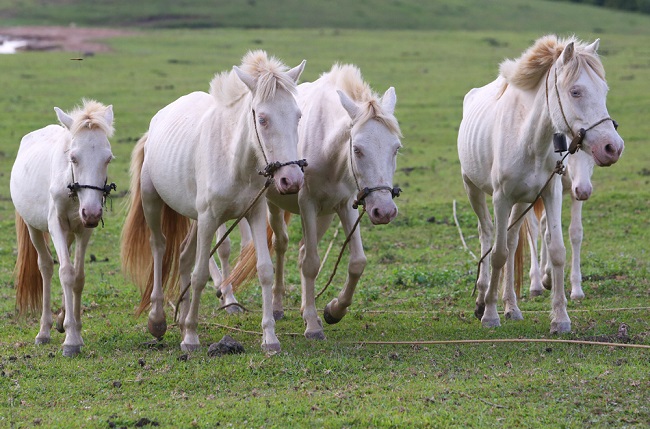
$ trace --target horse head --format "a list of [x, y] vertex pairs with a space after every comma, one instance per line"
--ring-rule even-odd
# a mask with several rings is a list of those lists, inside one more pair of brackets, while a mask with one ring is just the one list
[[105, 201], [108, 165], [113, 158], [110, 143], [108, 139], [113, 134], [113, 113], [112, 106], [107, 107], [93, 101], [86, 101], [83, 108], [76, 110], [69, 115], [57, 107], [54, 108], [60, 122], [69, 130], [72, 135], [67, 154], [70, 165], [69, 187], [71, 196], [78, 198], [79, 206], [79, 217], [85, 228], [95, 228], [103, 218], [103, 206]]
[[[235, 66], [233, 69], [239, 78], [250, 90], [252, 94], [252, 115], [254, 123], [254, 137], [259, 145], [268, 171], [270, 166], [276, 166], [270, 175], [274, 177], [275, 186], [278, 194], [296, 194], [305, 182], [302, 168], [306, 163], [298, 162], [298, 125], [301, 115], [295, 96], [297, 82], [304, 68], [306, 61], [287, 71], [281, 71], [279, 66], [273, 63], [274, 59], [267, 60], [262, 51], [255, 51], [244, 59], [244, 65], [240, 68]], [[249, 56], [262, 55], [269, 64], [256, 70], [246, 64], [251, 61]]]
[[617, 132], [617, 124], [609, 115], [606, 105], [606, 99], [608, 88], [604, 74], [604, 69], [597, 53], [600, 40], [596, 40], [593, 44], [576, 46], [575, 42], [568, 43], [560, 55], [556, 63], [554, 75], [555, 81], [555, 91], [548, 90], [548, 96], [557, 98], [558, 107], [554, 113], [554, 122], [568, 134], [574, 136], [574, 140], [582, 150], [593, 157], [595, 164], [599, 166], [608, 166], [616, 163], [624, 149], [624, 141]]
[[595, 162], [594, 157], [581, 150], [568, 156], [567, 161], [567, 171], [571, 186], [571, 192], [574, 198], [581, 201], [588, 200], [593, 190], [591, 179]]
[[396, 99], [395, 89], [391, 87], [385, 93], [380, 100], [372, 100], [359, 105], [341, 90], [337, 91], [342, 105], [352, 120], [352, 125], [350, 141], [350, 152], [352, 173], [360, 192], [357, 198], [357, 203], [365, 207], [373, 224], [386, 224], [390, 222], [397, 216], [398, 210], [393, 198], [399, 195], [399, 188], [393, 188], [393, 179], [396, 166], [396, 158], [401, 145], [400, 139], [401, 135], [394, 114]]

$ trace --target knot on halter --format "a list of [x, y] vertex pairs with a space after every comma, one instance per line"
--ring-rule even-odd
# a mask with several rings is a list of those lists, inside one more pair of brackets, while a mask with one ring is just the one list
[[267, 164], [264, 170], [259, 171], [258, 174], [267, 177], [273, 177], [276, 171], [282, 167], [289, 165], [298, 165], [304, 173], [304, 167], [308, 166], [306, 159], [302, 159], [295, 161], [290, 161], [283, 163], [278, 161], [271, 163]]
[[101, 187], [90, 185], [82, 185], [77, 182], [74, 182], [66, 186], [69, 190], [69, 197], [74, 199], [77, 195], [77, 192], [81, 189], [91, 189], [96, 190], [102, 192], [104, 200], [110, 196], [110, 192], [116, 190], [116, 184], [114, 183], [107, 184], [105, 181], [105, 186]]
[[354, 202], [353, 203], [352, 208], [357, 209], [359, 205], [365, 207], [365, 198], [371, 193], [375, 191], [382, 190], [386, 190], [391, 192], [392, 198], [399, 197], [402, 191], [400, 187], [394, 187], [392, 188], [388, 186], [380, 186], [371, 188], [366, 187], [359, 191]]

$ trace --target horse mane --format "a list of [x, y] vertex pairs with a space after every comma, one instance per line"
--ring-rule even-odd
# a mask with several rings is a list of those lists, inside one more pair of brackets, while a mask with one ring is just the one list
[[[283, 89], [295, 95], [297, 91], [296, 83], [285, 73], [290, 69], [275, 57], [269, 57], [264, 50], [255, 50], [247, 53], [243, 58], [240, 68], [255, 79], [256, 85], [255, 97], [262, 102], [273, 98], [278, 88]], [[210, 93], [219, 101], [227, 105], [232, 105], [249, 92], [248, 88], [239, 78], [233, 70], [224, 72], [215, 75], [210, 84]]]
[[402, 136], [398, 122], [394, 116], [385, 112], [382, 107], [381, 102], [381, 96], [373, 91], [368, 84], [364, 80], [358, 67], [350, 64], [335, 64], [329, 72], [323, 74], [321, 77], [328, 78], [333, 85], [343, 91], [354, 101], [359, 105], [361, 111], [353, 121], [353, 128], [361, 126], [368, 121], [373, 119], [378, 121], [388, 128], [391, 132], [401, 138]]
[[573, 42], [575, 50], [574, 56], [562, 69], [569, 86], [577, 79], [581, 69], [586, 68], [594, 71], [598, 77], [605, 80], [605, 73], [604, 68], [597, 54], [591, 50], [584, 49], [589, 45], [572, 36], [560, 40], [556, 35], [547, 35], [540, 38], [516, 60], [506, 60], [500, 64], [500, 74], [505, 80], [504, 87], [510, 84], [525, 90], [533, 89], [561, 55], [567, 45]]
[[105, 115], [108, 107], [97, 101], [88, 99], [82, 99], [83, 107], [77, 107], [71, 112], [67, 114], [73, 119], [73, 123], [69, 130], [73, 135], [83, 129], [98, 129], [105, 133], [110, 139], [115, 131], [112, 123], [107, 122]]

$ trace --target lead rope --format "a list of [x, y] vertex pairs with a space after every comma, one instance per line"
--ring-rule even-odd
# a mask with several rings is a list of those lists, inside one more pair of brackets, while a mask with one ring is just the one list
[[[262, 153], [266, 165], [263, 170], [258, 171], [258, 174], [267, 178], [263, 187], [258, 193], [246, 209], [234, 222], [212, 249], [209, 256], [211, 259], [219, 247], [225, 240], [243, 218], [249, 213], [252, 208], [266, 191], [274, 180], [274, 173], [280, 168], [287, 165], [298, 165], [303, 172], [308, 163], [305, 159], [295, 161], [291, 161], [283, 163], [277, 161], [273, 163], [269, 163], [267, 158], [258, 132], [257, 125], [256, 114], [253, 108], [252, 113], [256, 138]], [[174, 320], [177, 320], [178, 310], [182, 301], [191, 284], [191, 282], [185, 286], [176, 302]], [[197, 226], [194, 222], [189, 233], [194, 234]]]

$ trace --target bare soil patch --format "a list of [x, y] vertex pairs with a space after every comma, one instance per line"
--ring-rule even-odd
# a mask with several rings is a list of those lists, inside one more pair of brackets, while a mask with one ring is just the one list
[[111, 50], [109, 46], [103, 43], [102, 40], [110, 38], [128, 35], [135, 34], [135, 31], [129, 30], [106, 28], [88, 28], [66, 27], [49, 26], [45, 27], [37, 26], [27, 26], [23, 27], [12, 27], [0, 28], [0, 35], [5, 39], [18, 39], [27, 41], [27, 45], [22, 50], [54, 50], [76, 52], [84, 54], [90, 54], [98, 52], [107, 52]]

